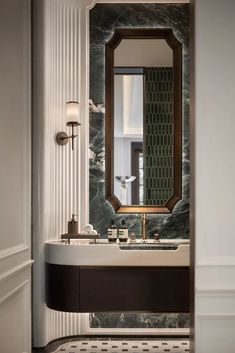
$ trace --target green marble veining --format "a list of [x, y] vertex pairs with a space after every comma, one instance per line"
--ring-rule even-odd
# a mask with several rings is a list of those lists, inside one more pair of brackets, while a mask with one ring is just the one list
[[167, 313], [163, 313], [159, 314], [155, 313], [91, 313], [90, 316], [90, 326], [93, 328], [141, 328], [145, 329], [150, 328], [189, 328], [189, 314]]
[[137, 236], [140, 236], [140, 215], [116, 215], [110, 203], [105, 200], [105, 173], [104, 158], [105, 154], [104, 141], [104, 112], [105, 108], [104, 96], [105, 88], [104, 84], [105, 78], [105, 44], [113, 35], [115, 28], [122, 27], [142, 27], [146, 28], [155, 27], [172, 28], [176, 37], [182, 42], [183, 52], [183, 142], [182, 150], [183, 170], [182, 186], [183, 194], [182, 200], [177, 203], [172, 213], [165, 215], [149, 215], [148, 237], [152, 237], [155, 232], [158, 232], [162, 238], [189, 238], [189, 64], [188, 52], [189, 42], [189, 8], [188, 4], [115, 4], [97, 4], [90, 12], [90, 99], [92, 103], [90, 106], [90, 149], [93, 153], [93, 157], [90, 161], [90, 188], [89, 192], [90, 202], [90, 221], [98, 231], [103, 238], [107, 237], [107, 230], [111, 220], [114, 219], [118, 227], [124, 217], [130, 230], [135, 232]]
[[[111, 220], [114, 219], [118, 227], [124, 217], [130, 230], [135, 232], [138, 238], [141, 232], [141, 220], [140, 215], [116, 215], [110, 203], [105, 200], [105, 168], [104, 159], [105, 155], [104, 138], [105, 103], [104, 99], [105, 87], [105, 44], [113, 35], [115, 28], [122, 27], [141, 28], [172, 28], [175, 36], [182, 43], [183, 51], [183, 78], [182, 82], [183, 134], [182, 158], [183, 162], [182, 171], [182, 187], [183, 193], [181, 201], [176, 204], [172, 213], [165, 215], [149, 215], [148, 236], [152, 237], [155, 232], [159, 233], [162, 238], [189, 238], [189, 109], [189, 4], [160, 4], [143, 2], [138, 4], [130, 3], [113, 3], [97, 4], [90, 12], [90, 118], [89, 122], [90, 128], [90, 143], [89, 147], [93, 155], [90, 161], [90, 187], [89, 191], [90, 203], [90, 221], [103, 238], [107, 238], [107, 230]], [[148, 328], [170, 327], [181, 328], [189, 327], [189, 314], [115, 313], [96, 313], [90, 315], [90, 327], [119, 328], [123, 327]]]

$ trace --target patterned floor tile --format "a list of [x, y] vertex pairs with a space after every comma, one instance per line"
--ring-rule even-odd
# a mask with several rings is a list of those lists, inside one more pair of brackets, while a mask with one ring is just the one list
[[181, 353], [190, 352], [189, 347], [189, 340], [168, 340], [164, 341], [156, 340], [118, 340], [114, 339], [100, 340], [93, 340], [82, 340], [69, 342], [62, 345], [57, 348], [58, 349], [52, 353], [107, 353], [168, 353]]

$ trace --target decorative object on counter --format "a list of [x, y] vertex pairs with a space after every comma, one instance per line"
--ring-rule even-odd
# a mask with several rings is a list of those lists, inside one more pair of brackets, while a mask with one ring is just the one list
[[122, 221], [121, 227], [119, 229], [119, 241], [122, 242], [127, 242], [128, 238], [128, 228], [126, 224], [124, 218]]
[[78, 216], [74, 214], [72, 214], [72, 217], [70, 221], [68, 221], [68, 234], [70, 234], [77, 235], [78, 233], [78, 221], [75, 220], [75, 216]]
[[88, 236], [86, 235], [90, 236], [90, 235], [94, 236], [98, 234], [96, 230], [94, 230], [92, 225], [91, 224], [87, 224], [84, 226], [84, 230], [82, 232], [81, 230], [81, 235], [85, 235]]
[[116, 242], [117, 240], [117, 228], [114, 223], [114, 220], [112, 220], [110, 225], [108, 229], [108, 241], [111, 242]]
[[72, 218], [71, 219], [68, 223], [68, 233], [60, 235], [62, 240], [67, 240], [68, 244], [70, 244], [70, 240], [73, 239], [78, 239], [76, 240], [83, 239], [93, 239], [95, 240], [100, 238], [100, 236], [97, 231], [93, 229], [93, 226], [89, 224], [85, 225], [84, 229], [79, 235], [78, 230], [78, 223], [75, 219], [76, 214], [72, 214]]
[[115, 176], [115, 180], [120, 183], [121, 183], [121, 198], [122, 204], [126, 205], [128, 203], [127, 200], [127, 193], [128, 185], [133, 182], [136, 178], [136, 176]]
[[78, 136], [74, 134], [74, 127], [77, 126], [82, 125], [78, 122], [79, 110], [79, 103], [74, 101], [70, 101], [66, 103], [66, 111], [67, 121], [66, 125], [72, 128], [71, 134], [70, 136], [65, 132], [64, 131], [57, 133], [56, 138], [57, 143], [62, 146], [67, 144], [70, 138], [72, 142], [72, 151], [74, 148], [74, 138]]

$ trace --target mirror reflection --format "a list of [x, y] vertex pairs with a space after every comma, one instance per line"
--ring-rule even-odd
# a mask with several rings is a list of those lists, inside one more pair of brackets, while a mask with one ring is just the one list
[[165, 205], [174, 193], [174, 86], [173, 63], [173, 51], [164, 39], [122, 39], [120, 43], [114, 50], [114, 176], [114, 194], [122, 205]]

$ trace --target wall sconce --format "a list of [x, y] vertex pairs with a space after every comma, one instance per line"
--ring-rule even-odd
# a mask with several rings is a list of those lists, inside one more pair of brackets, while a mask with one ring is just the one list
[[67, 121], [66, 125], [71, 127], [72, 129], [70, 137], [66, 132], [62, 131], [58, 133], [57, 132], [56, 139], [57, 143], [62, 146], [67, 144], [70, 138], [72, 142], [72, 151], [74, 148], [74, 138], [78, 136], [74, 134], [74, 127], [77, 126], [82, 125], [78, 122], [79, 110], [79, 103], [74, 101], [70, 101], [66, 103], [66, 111]]

